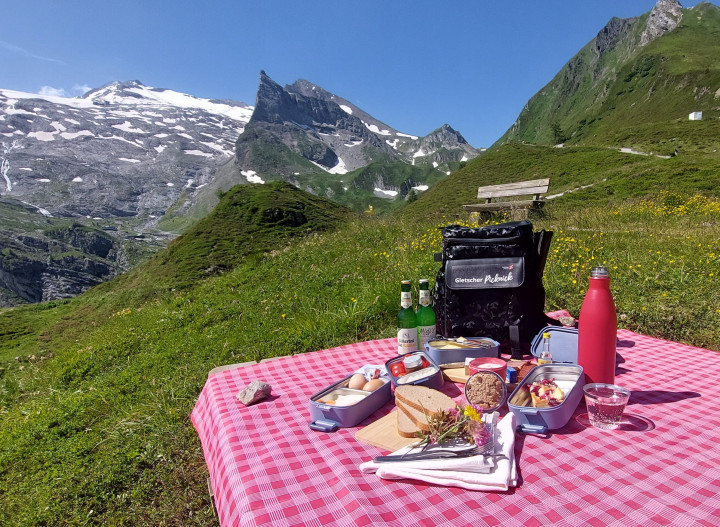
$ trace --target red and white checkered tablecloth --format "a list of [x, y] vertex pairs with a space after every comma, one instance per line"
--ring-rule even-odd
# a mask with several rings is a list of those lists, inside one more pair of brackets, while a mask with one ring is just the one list
[[[191, 415], [202, 444], [221, 526], [268, 525], [354, 526], [359, 525], [431, 526], [488, 525], [615, 525], [623, 527], [657, 525], [720, 525], [720, 374], [720, 353], [619, 330], [618, 353], [624, 358], [615, 381], [633, 392], [620, 430], [602, 431], [589, 427], [583, 402], [565, 427], [543, 436], [516, 434], [516, 453], [520, 479], [518, 487], [502, 493], [485, 493], [419, 483], [409, 480], [389, 481], [358, 471], [359, 464], [385, 452], [354, 439], [355, 431], [392, 410], [392, 401], [357, 427], [326, 434], [309, 429], [309, 397], [365, 364], [381, 364], [396, 354], [395, 339], [363, 342], [215, 373], [208, 380]], [[273, 398], [247, 408], [236, 400], [236, 395], [256, 378], [272, 384]]]

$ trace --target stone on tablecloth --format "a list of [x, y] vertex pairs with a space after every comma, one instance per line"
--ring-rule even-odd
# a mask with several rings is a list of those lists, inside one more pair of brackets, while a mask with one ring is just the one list
[[565, 327], [574, 327], [576, 321], [574, 317], [570, 316], [560, 316], [559, 318], [558, 316], [558, 321]]
[[242, 391], [237, 396], [238, 400], [246, 406], [254, 404], [270, 396], [271, 394], [271, 385], [259, 380], [254, 380]]

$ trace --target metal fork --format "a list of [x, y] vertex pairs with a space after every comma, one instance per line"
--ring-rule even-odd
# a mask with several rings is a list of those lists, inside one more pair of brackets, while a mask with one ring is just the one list
[[474, 447], [463, 449], [434, 449], [413, 453], [409, 453], [398, 455], [379, 456], [374, 459], [375, 462], [386, 462], [409, 461], [440, 459], [449, 459], [469, 457], [482, 454], [481, 449]]

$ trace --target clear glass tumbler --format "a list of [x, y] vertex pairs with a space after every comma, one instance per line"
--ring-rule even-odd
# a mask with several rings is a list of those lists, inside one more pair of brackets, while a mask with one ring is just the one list
[[630, 391], [614, 384], [594, 383], [590, 383], [585, 385], [583, 389], [590, 422], [594, 427], [601, 429], [610, 430], [617, 429], [620, 424], [624, 410], [630, 395]]

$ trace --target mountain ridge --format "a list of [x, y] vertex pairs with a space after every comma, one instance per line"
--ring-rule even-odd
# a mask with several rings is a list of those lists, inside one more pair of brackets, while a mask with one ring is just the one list
[[[704, 110], [706, 117], [717, 116], [714, 94], [720, 86], [716, 57], [720, 50], [717, 38], [720, 8], [706, 1], [686, 10], [675, 0], [659, 0], [651, 11], [640, 16], [626, 19], [614, 18], [556, 74], [552, 80], [530, 98], [513, 124], [493, 146], [511, 142], [524, 142], [532, 144], [605, 144], [616, 147], [631, 145], [619, 143], [622, 138], [628, 139], [626, 130], [636, 129], [638, 124], [681, 122], [690, 112]], [[648, 149], [663, 148], [665, 154], [673, 154], [675, 147], [656, 143]], [[682, 130], [669, 130], [661, 142], [667, 143]], [[697, 92], [690, 94], [686, 87]], [[646, 139], [651, 133], [643, 133]]]
[[[377, 161], [378, 157], [415, 164], [420, 161], [427, 164], [446, 163], [448, 157], [453, 161], [467, 160], [479, 154], [461, 135], [446, 124], [436, 130], [445, 130], [445, 137], [436, 141], [442, 142], [443, 138], [451, 139], [452, 154], [443, 158], [434, 158], [435, 151], [424, 152], [418, 145], [424, 138], [400, 132], [372, 117], [350, 102], [303, 79], [282, 87], [261, 70], [257, 98], [253, 115], [248, 124], [249, 128], [263, 126], [281, 143], [329, 173], [343, 174], [367, 165], [369, 161]], [[263, 172], [264, 167], [255, 164], [247, 155], [242, 135], [238, 141], [235, 163], [245, 171], [252, 170], [261, 177], [273, 177]], [[281, 173], [285, 176], [298, 175], [289, 170]]]
[[[420, 192], [445, 176], [436, 166], [450, 167], [477, 153], [453, 128], [444, 127], [421, 139], [396, 131], [346, 100], [302, 79], [283, 89], [262, 72], [257, 98], [261, 109], [241, 102], [196, 97], [169, 89], [147, 86], [136, 80], [110, 82], [75, 98], [0, 90], [0, 202], [2, 216], [22, 203], [26, 229], [17, 221], [0, 226], [0, 249], [7, 253], [0, 261], [0, 297], [11, 303], [19, 296], [30, 302], [70, 296], [126, 270], [145, 255], [158, 249], [213, 210], [219, 194], [238, 184], [281, 180], [356, 209], [375, 204], [378, 212], [402, 206], [410, 191]], [[69, 246], [59, 234], [75, 223], [94, 231], [97, 237], [114, 241], [111, 259], [83, 253], [83, 245]], [[397, 152], [399, 143], [423, 141], [425, 158]], [[379, 168], [374, 178], [360, 177], [355, 183], [353, 172], [377, 164]], [[26, 273], [29, 281], [44, 285], [30, 293], [19, 273]], [[68, 273], [58, 264], [47, 265], [62, 253]], [[244, 165], [235, 162], [239, 151], [245, 152]], [[386, 141], [387, 134], [394, 134], [394, 142]], [[57, 276], [57, 280], [44, 280], [43, 276]], [[437, 166], [428, 165], [435, 154]], [[43, 226], [39, 231], [34, 225], [40, 220]], [[417, 162], [422, 168], [408, 171]]]

